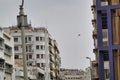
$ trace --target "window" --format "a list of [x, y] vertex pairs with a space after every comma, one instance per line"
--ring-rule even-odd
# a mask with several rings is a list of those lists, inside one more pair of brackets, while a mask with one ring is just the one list
[[31, 41], [31, 37], [28, 37], [28, 41]]
[[29, 36], [25, 37], [25, 42], [27, 43], [31, 41], [31, 37], [27, 37]]
[[44, 37], [40, 37], [40, 41], [45, 41], [45, 38]]
[[36, 41], [39, 41], [39, 37], [36, 37]]
[[27, 45], [26, 48], [26, 52], [32, 52], [32, 46], [31, 45]]
[[29, 55], [29, 59], [32, 59], [32, 55]]
[[15, 55], [15, 59], [19, 59], [19, 55]]
[[45, 49], [45, 46], [43, 45], [40, 46], [42, 51], [43, 50]]
[[29, 63], [29, 66], [32, 66], [32, 63]]
[[32, 46], [30, 44], [28, 47], [29, 52], [33, 51], [32, 50]]
[[14, 49], [16, 51], [20, 50], [19, 49], [18, 46], [15, 46]]
[[42, 41], [42, 38], [44, 37], [40, 37], [40, 41]]
[[39, 49], [39, 45], [36, 45], [36, 49], [38, 50]]
[[37, 63], [37, 67], [40, 67], [40, 63]]
[[39, 55], [38, 53], [36, 57], [39, 58], [40, 58]]
[[25, 41], [27, 44], [27, 37], [25, 37]]
[[41, 67], [44, 67], [44, 63], [41, 63]]
[[44, 54], [41, 54], [41, 59], [45, 58], [44, 57]]
[[110, 70], [108, 69], [104, 69], [104, 71], [105, 75], [104, 73], [105, 79], [109, 79], [110, 77]]
[[14, 31], [16, 33], [19, 31]]
[[18, 38], [14, 38], [14, 42], [18, 42]]

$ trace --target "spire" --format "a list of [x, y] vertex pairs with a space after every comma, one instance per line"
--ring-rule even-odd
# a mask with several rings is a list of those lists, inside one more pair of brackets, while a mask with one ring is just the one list
[[23, 11], [24, 7], [23, 9], [24, 4], [24, 0], [22, 0], [22, 4], [21, 4], [19, 9], [20, 9], [19, 15], [17, 17], [17, 24], [19, 28], [22, 27], [27, 27], [28, 25], [27, 19], [27, 15], [24, 15], [24, 9]]

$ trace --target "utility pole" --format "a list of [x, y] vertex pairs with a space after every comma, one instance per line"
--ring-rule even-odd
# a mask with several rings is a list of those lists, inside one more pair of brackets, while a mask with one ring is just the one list
[[45, 30], [45, 80], [49, 80], [50, 77], [48, 76], [50, 75], [49, 72], [49, 60], [48, 47], [48, 32], [46, 27]]
[[24, 80], [28, 80], [27, 69], [26, 55], [26, 51], [25, 38], [25, 33], [24, 29], [25, 31], [25, 26], [27, 26], [27, 17], [28, 16], [24, 15], [23, 7], [24, 3], [24, 0], [22, 0], [22, 4], [20, 5], [20, 9], [19, 16], [17, 16], [18, 24], [18, 26], [21, 30], [21, 36], [22, 46], [22, 50], [23, 64], [24, 78]]

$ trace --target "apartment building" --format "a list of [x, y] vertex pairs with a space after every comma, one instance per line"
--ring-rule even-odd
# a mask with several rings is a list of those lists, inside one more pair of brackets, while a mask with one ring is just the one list
[[[45, 72], [49, 73], [49, 78], [52, 80], [58, 80], [59, 78], [59, 72], [61, 63], [61, 59], [59, 53], [58, 46], [56, 40], [52, 39], [51, 35], [48, 33], [47, 29], [43, 27], [39, 28], [33, 28], [29, 26], [25, 30], [25, 37], [26, 35], [25, 39], [26, 45], [27, 63], [27, 66], [31, 67], [31, 66], [35, 67], [35, 66], [40, 68], [40, 69], [44, 70], [44, 74]], [[22, 49], [21, 44], [22, 46], [21, 39], [21, 30], [16, 26], [11, 26], [13, 27], [4, 28], [5, 31], [11, 34], [14, 38], [14, 42], [15, 58], [15, 64], [18, 66], [16, 67], [21, 67], [23, 65], [22, 62]], [[47, 71], [46, 68], [46, 64], [47, 66]]]
[[99, 80], [99, 71], [98, 67], [99, 59], [98, 48], [98, 44], [97, 31], [98, 31], [97, 28], [97, 22], [96, 24], [97, 20], [96, 22], [97, 17], [96, 10], [96, 0], [93, 0], [93, 6], [92, 4], [91, 8], [93, 15], [92, 23], [94, 30], [93, 29], [93, 33], [92, 37], [93, 35], [94, 47], [93, 52], [95, 55], [95, 59], [96, 59], [92, 64], [93, 68], [94, 66], [94, 71], [97, 73], [95, 75], [97, 76], [93, 77], [93, 80]]
[[14, 42], [12, 37], [6, 33], [4, 32], [2, 28], [0, 28], [0, 80], [15, 80], [15, 76], [14, 78], [15, 74], [14, 61]]
[[89, 68], [85, 68], [84, 73], [84, 80], [91, 80], [93, 78], [90, 78], [94, 76], [91, 76], [91, 67], [87, 67]]
[[93, 50], [96, 56], [96, 59], [98, 63], [99, 76], [99, 80], [120, 80], [120, 76], [119, 78], [120, 72], [119, 74], [120, 70], [120, 62], [119, 64], [120, 56], [119, 58], [120, 50], [120, 37], [119, 35], [120, 31], [119, 27], [120, 23], [119, 24], [120, 18], [119, 19], [120, 13], [120, 1], [118, 0], [93, 0], [92, 10], [94, 15], [94, 19], [92, 20], [93, 28], [94, 26], [93, 36], [95, 47], [95, 49]]
[[[25, 49], [26, 57], [28, 72], [28, 78], [31, 80], [59, 80], [59, 75], [61, 60], [59, 53], [58, 45], [57, 44], [56, 40], [53, 39], [46, 28], [44, 27], [38, 27], [34, 28], [30, 25], [32, 24], [28, 24], [27, 19], [27, 15], [24, 14], [23, 5], [20, 6], [20, 11], [18, 16], [17, 17], [17, 25], [15, 26], [8, 27], [4, 28], [4, 31], [8, 33], [14, 38], [14, 42], [15, 60], [16, 74], [16, 78], [22, 80], [23, 78], [23, 68], [22, 70], [23, 65], [22, 48], [21, 34], [22, 32], [20, 27], [22, 26], [24, 27], [25, 37]], [[32, 74], [32, 78], [31, 76]], [[21, 74], [18, 74], [19, 73]]]
[[50, 56], [49, 54], [50, 62], [50, 76], [52, 80], [60, 80], [60, 73], [61, 59], [59, 54], [59, 50], [58, 49], [56, 40], [53, 40], [50, 36], [49, 38], [49, 52]]
[[59, 80], [85, 80], [84, 77], [84, 71], [83, 70], [73, 69], [68, 69], [62, 68], [60, 69], [61, 79]]

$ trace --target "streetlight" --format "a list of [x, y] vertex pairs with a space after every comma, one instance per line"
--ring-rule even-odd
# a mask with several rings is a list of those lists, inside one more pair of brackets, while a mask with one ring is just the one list
[[92, 77], [92, 62], [90, 57], [86, 57], [86, 59], [89, 59], [90, 63], [90, 70], [91, 80], [93, 80]]
[[24, 15], [23, 7], [24, 3], [24, 0], [22, 0], [22, 4], [20, 5], [20, 9], [19, 16], [17, 16], [18, 24], [18, 28], [21, 29], [21, 36], [22, 46], [22, 50], [23, 62], [23, 66], [24, 76], [24, 80], [28, 80], [28, 76], [27, 72], [28, 74], [27, 70], [27, 66], [26, 57], [26, 52], [25, 54], [26, 50], [25, 47], [26, 49], [25, 45], [26, 47], [25, 42], [25, 33], [24, 29], [25, 31], [25, 26], [27, 26], [27, 21], [26, 17], [27, 19], [26, 15]]

